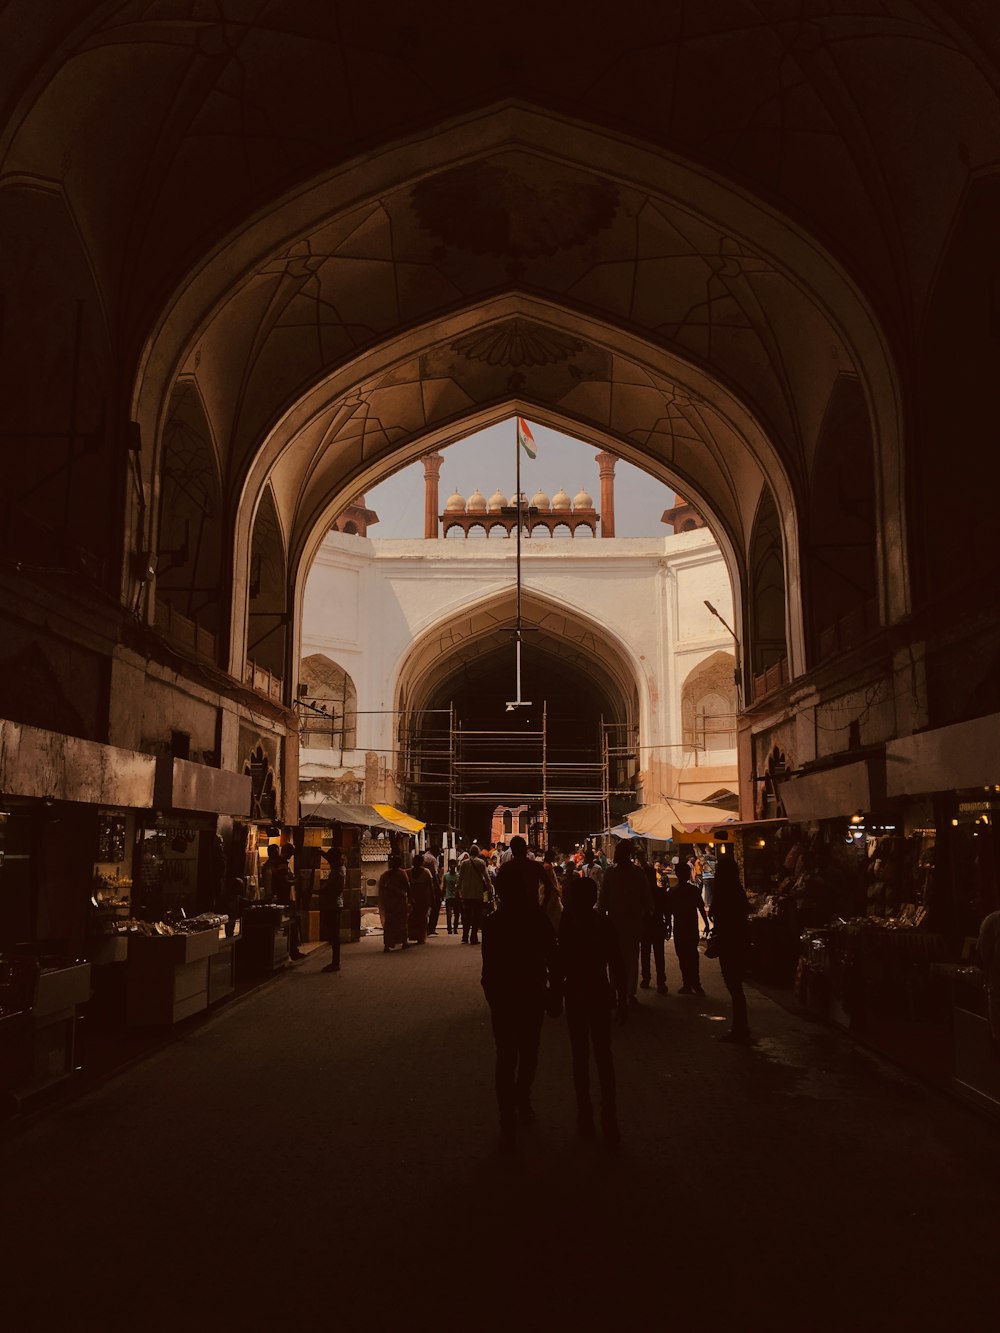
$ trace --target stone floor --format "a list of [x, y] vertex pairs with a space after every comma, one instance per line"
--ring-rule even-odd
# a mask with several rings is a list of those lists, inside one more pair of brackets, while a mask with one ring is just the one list
[[96, 1090], [68, 1104], [3, 1127], [0, 1143], [0, 1253], [3, 1326], [10, 1329], [356, 1329], [475, 1330], [650, 1329], [936, 1330], [995, 1320], [1000, 1168], [998, 1129], [853, 1047], [848, 1040], [751, 993], [754, 1046], [719, 1045], [726, 1009], [716, 963], [702, 962], [708, 998], [680, 997], [672, 958], [667, 998], [648, 990], [615, 1041], [624, 1144], [617, 1159], [575, 1136], [565, 1022], [547, 1019], [535, 1099], [538, 1118], [514, 1159], [497, 1153], [488, 1014], [478, 985], [479, 951], [442, 932], [419, 948], [384, 956], [378, 938], [344, 947], [342, 972], [324, 975], [325, 950]]

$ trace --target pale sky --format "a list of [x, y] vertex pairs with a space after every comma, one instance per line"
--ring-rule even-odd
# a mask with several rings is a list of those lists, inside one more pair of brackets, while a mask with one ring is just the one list
[[[467, 499], [477, 486], [488, 499], [498, 487], [509, 498], [515, 491], [515, 434], [514, 417], [476, 433], [442, 451], [444, 456], [440, 477], [439, 496], [441, 510], [456, 489]], [[539, 455], [534, 461], [521, 451], [521, 485], [529, 500], [540, 487], [551, 498], [561, 486], [573, 498], [582, 487], [593, 497], [595, 506], [600, 512], [600, 484], [595, 447], [529, 421]], [[674, 491], [625, 461], [618, 461], [615, 476], [615, 505], [616, 535], [622, 537], [670, 536], [673, 529], [661, 522], [662, 512], [673, 505]], [[424, 489], [423, 464], [417, 461], [367, 492], [367, 506], [379, 514], [379, 524], [369, 533], [374, 539], [424, 536]]]

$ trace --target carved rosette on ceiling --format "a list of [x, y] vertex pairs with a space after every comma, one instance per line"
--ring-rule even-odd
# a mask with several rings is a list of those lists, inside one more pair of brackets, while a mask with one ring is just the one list
[[548, 257], [591, 241], [613, 223], [620, 204], [619, 189], [613, 182], [586, 176], [581, 172], [556, 168], [549, 160], [511, 153], [499, 159], [466, 163], [418, 182], [411, 192], [411, 205], [421, 228], [436, 240], [471, 253], [522, 262]]
[[568, 333], [522, 318], [511, 318], [466, 334], [425, 354], [421, 359], [421, 376], [431, 379], [452, 379], [471, 400], [481, 402], [503, 398], [511, 393], [525, 393], [539, 401], [558, 403], [581, 382], [610, 380], [613, 360], [608, 352]]
[[479, 361], [491, 366], [508, 366], [516, 368], [543, 366], [563, 361], [584, 350], [585, 343], [559, 330], [548, 329], [525, 320], [513, 320], [465, 335], [451, 343], [452, 350], [472, 361]]

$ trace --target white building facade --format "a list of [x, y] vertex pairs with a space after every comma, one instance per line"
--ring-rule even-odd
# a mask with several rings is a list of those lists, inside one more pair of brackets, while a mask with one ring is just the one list
[[[522, 609], [525, 666], [536, 660], [533, 687], [552, 694], [575, 687], [562, 673], [575, 665], [597, 682], [608, 712], [635, 750], [635, 799], [642, 804], [670, 797], [701, 801], [723, 789], [737, 792], [735, 651], [730, 583], [725, 563], [707, 528], [660, 537], [585, 539], [535, 537], [522, 540]], [[331, 531], [313, 564], [305, 594], [299, 694], [302, 723], [301, 779], [303, 795], [321, 793], [345, 800], [411, 802], [403, 740], [409, 716], [446, 706], [456, 668], [494, 654], [509, 662], [513, 698], [516, 540], [381, 540]], [[496, 725], [503, 727], [503, 706], [498, 701]]]

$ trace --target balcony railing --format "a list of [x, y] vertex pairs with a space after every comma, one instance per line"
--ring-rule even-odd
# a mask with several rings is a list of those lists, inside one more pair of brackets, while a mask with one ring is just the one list
[[156, 601], [154, 621], [155, 628], [173, 643], [209, 661], [216, 661], [216, 638], [214, 634], [174, 609], [162, 595]]
[[244, 678], [246, 684], [250, 687], [278, 703], [282, 703], [283, 693], [283, 679], [251, 660], [247, 659]]
[[752, 696], [755, 701], [788, 683], [789, 677], [788, 657], [783, 657], [762, 672], [754, 675], [752, 679]]
[[844, 651], [855, 646], [880, 627], [877, 599], [871, 598], [859, 604], [844, 616], [820, 632], [818, 640], [819, 662], [824, 661], [838, 652]]

